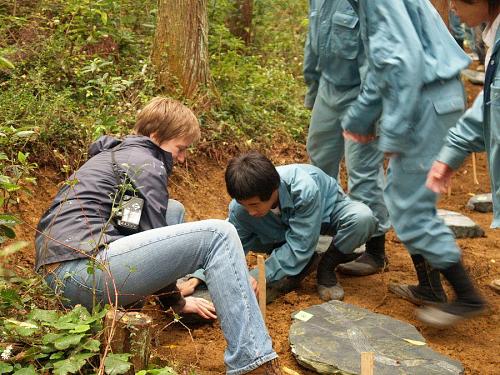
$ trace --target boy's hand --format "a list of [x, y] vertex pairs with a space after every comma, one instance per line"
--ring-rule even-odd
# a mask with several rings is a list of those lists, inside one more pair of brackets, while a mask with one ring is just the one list
[[192, 297], [192, 296], [185, 299], [186, 303], [184, 307], [181, 312], [184, 313], [194, 313], [208, 320], [212, 320], [217, 319], [217, 315], [214, 313], [216, 312], [213, 303], [202, 298]]
[[258, 283], [256, 279], [254, 277], [250, 276], [249, 277], [250, 284], [257, 298], [258, 298], [259, 294]]
[[191, 278], [187, 281], [179, 285], [178, 288], [183, 296], [185, 297], [190, 295], [193, 294], [196, 287], [201, 284], [201, 280], [195, 277]]

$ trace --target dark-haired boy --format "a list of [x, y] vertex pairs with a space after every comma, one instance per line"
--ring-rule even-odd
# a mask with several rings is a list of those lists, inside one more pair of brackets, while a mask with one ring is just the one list
[[[353, 260], [353, 253], [355, 249], [366, 242], [377, 229], [377, 221], [369, 207], [362, 203], [350, 200], [334, 179], [315, 166], [304, 164], [294, 164], [275, 167], [269, 159], [257, 152], [251, 152], [232, 159], [228, 164], [225, 175], [226, 185], [229, 194], [233, 199], [229, 207], [229, 221], [236, 227], [245, 251], [265, 252], [270, 254], [266, 261], [266, 279], [270, 284], [286, 277], [296, 277], [311, 263], [320, 234], [329, 234], [335, 236], [329, 247], [320, 260], [317, 272], [318, 291], [322, 300], [342, 299], [344, 295], [343, 288], [337, 280], [334, 270], [337, 265]], [[249, 273], [255, 278], [257, 270], [253, 270]]]

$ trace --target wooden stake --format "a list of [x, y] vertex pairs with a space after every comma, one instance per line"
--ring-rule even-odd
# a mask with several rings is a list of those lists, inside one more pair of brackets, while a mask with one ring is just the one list
[[473, 175], [474, 183], [477, 185], [479, 185], [479, 182], [477, 176], [476, 156], [476, 153], [472, 153], [472, 157]]
[[113, 353], [131, 353], [129, 360], [133, 365], [126, 374], [134, 374], [139, 371], [147, 368], [151, 349], [151, 335], [150, 330], [152, 323], [152, 319], [148, 316], [144, 314], [136, 312], [127, 312], [111, 310], [106, 314], [104, 325], [104, 339], [105, 345], [109, 340], [113, 324], [114, 326], [114, 333], [111, 339], [110, 346]]
[[264, 322], [266, 318], [266, 287], [265, 266], [264, 257], [261, 255], [257, 255], [257, 262], [259, 274], [258, 278], [259, 296], [259, 304]]
[[361, 355], [361, 375], [372, 375], [374, 374], [373, 369], [374, 371], [373, 365], [374, 367], [374, 353], [372, 352], [362, 352]]

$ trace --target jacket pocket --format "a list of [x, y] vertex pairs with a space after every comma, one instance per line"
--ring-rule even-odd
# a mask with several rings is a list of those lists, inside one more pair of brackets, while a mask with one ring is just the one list
[[332, 16], [332, 33], [330, 37], [331, 41], [331, 52], [345, 59], [355, 59], [359, 53], [359, 19], [357, 15], [337, 12]]
[[497, 143], [500, 143], [500, 81], [499, 83], [495, 83], [490, 86], [491, 89], [490, 94], [490, 107], [489, 105], [490, 113], [490, 129], [492, 140]]

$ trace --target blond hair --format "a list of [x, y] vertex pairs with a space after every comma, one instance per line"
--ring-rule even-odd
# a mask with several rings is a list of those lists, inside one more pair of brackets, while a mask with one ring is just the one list
[[170, 98], [160, 97], [155, 97], [141, 110], [137, 116], [136, 123], [133, 130], [134, 134], [142, 135], [151, 137], [154, 136], [154, 140], [159, 144], [171, 139], [183, 137], [192, 139], [192, 143], [198, 141], [200, 137], [200, 129], [198, 120], [192, 111], [187, 107], [178, 101]]

